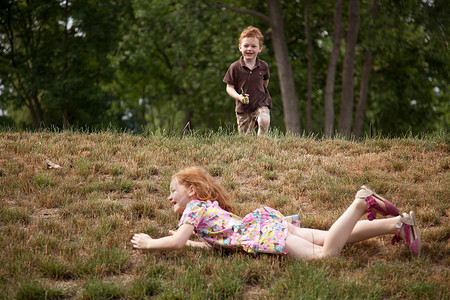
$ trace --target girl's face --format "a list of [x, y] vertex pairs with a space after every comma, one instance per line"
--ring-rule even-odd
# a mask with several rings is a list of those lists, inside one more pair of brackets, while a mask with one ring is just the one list
[[178, 214], [182, 214], [184, 211], [187, 205], [193, 198], [192, 198], [195, 194], [193, 187], [188, 188], [181, 184], [179, 184], [178, 180], [175, 178], [173, 178], [170, 184], [170, 194], [168, 198], [174, 207], [174, 212]]
[[245, 60], [251, 60], [256, 59], [258, 53], [262, 51], [262, 45], [260, 45], [259, 40], [255, 37], [247, 37], [242, 39], [241, 43], [239, 45], [239, 49], [243, 56]]

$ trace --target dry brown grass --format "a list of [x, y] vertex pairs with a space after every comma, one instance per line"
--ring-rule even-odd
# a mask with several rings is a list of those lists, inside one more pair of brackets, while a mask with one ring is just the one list
[[[421, 298], [449, 297], [450, 203], [449, 145], [447, 136], [427, 139], [369, 139], [359, 142], [340, 140], [322, 140], [285, 136], [254, 137], [229, 135], [174, 137], [159, 135], [145, 137], [111, 133], [0, 133], [0, 192], [2, 205], [0, 211], [0, 281], [2, 298], [25, 298], [30, 294], [42, 294], [56, 298], [68, 297], [77, 299], [109, 297], [138, 299], [144, 295], [170, 299], [191, 294], [193, 298], [274, 298], [280, 297], [333, 298], [347, 296], [351, 298]], [[164, 235], [178, 224], [166, 199], [170, 176], [179, 169], [193, 165], [204, 166], [230, 191], [239, 214], [243, 215], [263, 205], [271, 206], [287, 215], [300, 214], [303, 226], [327, 229], [349, 204], [360, 185], [365, 184], [387, 197], [403, 211], [417, 211], [424, 243], [423, 255], [417, 260], [402, 246], [391, 247], [388, 236], [346, 247], [340, 258], [309, 262], [295, 261], [291, 259], [264, 255], [254, 258], [250, 255], [186, 249], [176, 252], [141, 253], [132, 250], [129, 243], [132, 233], [144, 231], [156, 237]], [[47, 169], [46, 159], [60, 165], [62, 169]]]

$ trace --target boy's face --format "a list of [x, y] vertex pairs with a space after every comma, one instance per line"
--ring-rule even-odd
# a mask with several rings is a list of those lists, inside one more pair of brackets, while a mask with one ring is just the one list
[[243, 56], [245, 60], [249, 61], [252, 60], [256, 59], [258, 53], [262, 51], [262, 45], [260, 45], [259, 40], [255, 37], [247, 37], [242, 39], [241, 44], [239, 44], [239, 49]]

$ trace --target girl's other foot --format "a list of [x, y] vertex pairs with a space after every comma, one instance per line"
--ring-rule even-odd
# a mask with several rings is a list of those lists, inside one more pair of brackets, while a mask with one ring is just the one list
[[401, 218], [401, 222], [396, 225], [398, 229], [397, 234], [393, 237], [391, 241], [392, 245], [394, 245], [402, 239], [405, 241], [406, 246], [410, 249], [412, 253], [418, 256], [421, 251], [421, 240], [418, 228], [418, 224], [414, 212], [411, 211], [409, 215], [404, 212]]
[[365, 186], [363, 185], [356, 195], [356, 198], [364, 198], [367, 204], [367, 208], [368, 218], [370, 221], [376, 218], [376, 214], [379, 213], [385, 216], [399, 216], [399, 210], [390, 202], [381, 196], [377, 194]]

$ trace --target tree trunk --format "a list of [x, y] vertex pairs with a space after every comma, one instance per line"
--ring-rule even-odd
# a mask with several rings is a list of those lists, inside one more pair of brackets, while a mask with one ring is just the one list
[[284, 29], [282, 15], [280, 0], [268, 0], [269, 11], [272, 30], [272, 40], [277, 63], [277, 67], [278, 71], [281, 90], [284, 112], [284, 120], [287, 131], [293, 133], [300, 133], [300, 123], [294, 79], [288, 51], [287, 44], [284, 33]]
[[307, 42], [308, 61], [307, 72], [307, 106], [306, 110], [307, 128], [307, 132], [310, 133], [312, 132], [312, 98], [313, 72], [312, 74], [313, 66], [312, 41], [310, 36], [309, 17], [308, 0], [305, 0], [305, 35]]
[[63, 130], [66, 130], [68, 126], [69, 122], [68, 121], [68, 109], [66, 105], [65, 106], [63, 109]]
[[326, 80], [324, 101], [325, 113], [325, 122], [324, 127], [325, 133], [325, 137], [329, 138], [333, 137], [334, 131], [334, 103], [333, 99], [335, 82], [335, 77], [338, 58], [339, 58], [341, 41], [342, 37], [342, 12], [343, 0], [337, 0], [335, 5], [334, 18], [334, 27], [333, 42], [334, 42], [328, 66], [328, 70]]
[[145, 84], [142, 88], [142, 93], [141, 114], [142, 123], [141, 121], [141, 127], [144, 132], [145, 129], [147, 124], [146, 123], [146, 97]]
[[359, 0], [350, 0], [349, 5], [349, 28], [347, 33], [346, 46], [346, 51], [344, 61], [342, 79], [342, 98], [339, 125], [339, 133], [348, 138], [350, 137], [354, 102], [354, 93], [353, 80], [354, 72], [355, 50], [357, 42], [359, 19]]
[[62, 97], [63, 115], [63, 130], [66, 130], [69, 123], [68, 114], [68, 105], [70, 101], [69, 96], [70, 92], [68, 92], [68, 71], [70, 69], [69, 64], [69, 49], [70, 45], [69, 44], [70, 40], [69, 39], [69, 35], [70, 35], [68, 26], [70, 18], [69, 15], [69, 7], [72, 3], [66, 0], [64, 8], [64, 16], [65, 20], [64, 25], [64, 40], [63, 44], [64, 48], [64, 66], [62, 71], [63, 77]]
[[39, 129], [42, 128], [43, 124], [43, 114], [41, 106], [37, 96], [33, 96], [36, 98], [30, 99], [25, 99], [24, 103], [29, 110], [32, 117], [33, 123], [35, 127], [35, 129]]
[[194, 115], [194, 112], [190, 109], [188, 108], [186, 112], [185, 111], [184, 124], [185, 124], [183, 130], [183, 135], [186, 135], [191, 133], [193, 127], [192, 124], [192, 119]]
[[365, 56], [364, 63], [362, 79], [361, 83], [359, 99], [355, 119], [354, 132], [354, 136], [358, 139], [360, 136], [363, 124], [365, 107], [366, 107], [366, 103], [369, 85], [370, 70], [372, 62], [372, 51], [367, 51]]
[[40, 123], [38, 119], [37, 113], [35, 112], [34, 108], [31, 104], [26, 101], [25, 104], [28, 109], [29, 109], [33, 122], [35, 129], [39, 129], [40, 125]]
[[[369, 82], [370, 72], [372, 64], [372, 58], [373, 56], [369, 46], [369, 50], [366, 52], [364, 62], [363, 73], [361, 83], [359, 99], [355, 118], [355, 122], [353, 132], [355, 137], [359, 138], [361, 134], [364, 118], [364, 114], [366, 106], [369, 86]], [[376, 0], [372, 0], [371, 7], [371, 15], [373, 19], [375, 19], [377, 10], [377, 4]]]

